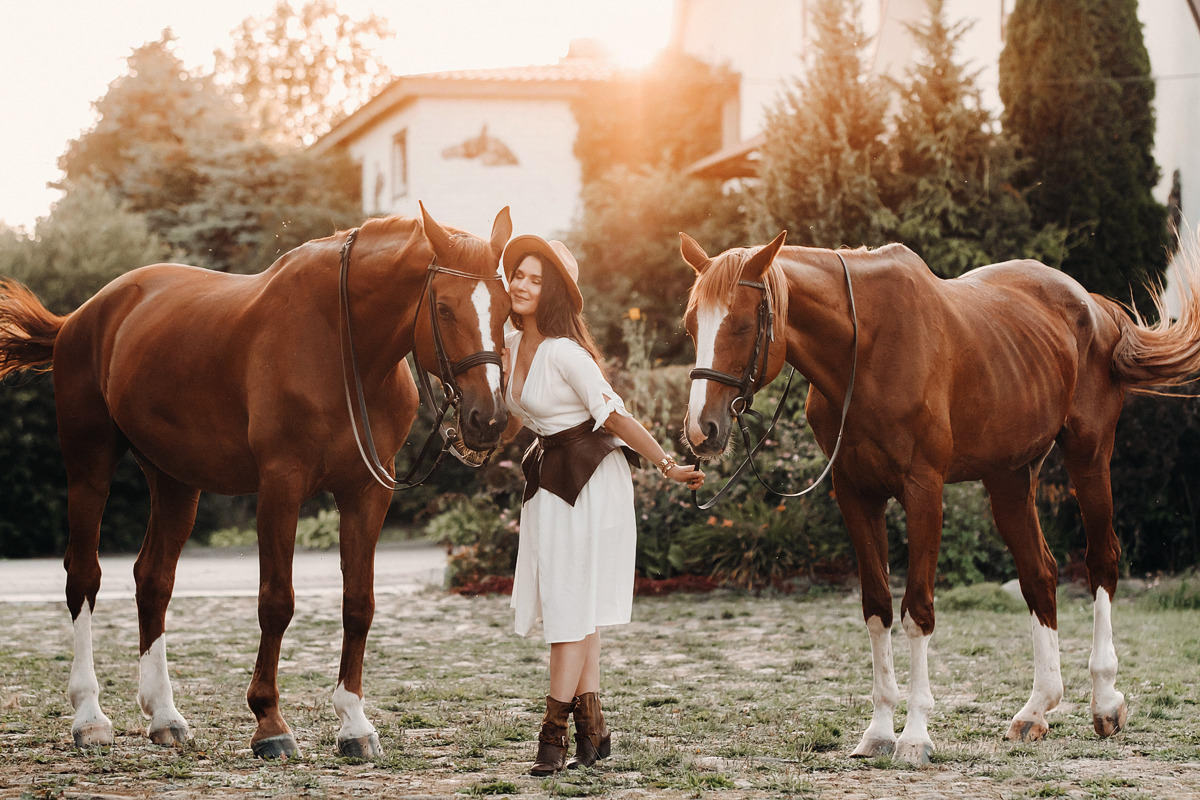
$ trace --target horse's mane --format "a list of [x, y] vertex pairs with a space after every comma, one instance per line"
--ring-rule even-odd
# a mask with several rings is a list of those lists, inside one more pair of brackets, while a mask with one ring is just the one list
[[[493, 256], [489, 241], [449, 225], [442, 225], [446, 232], [450, 235], [451, 247], [455, 267], [490, 277], [497, 267], [492, 263]], [[359, 241], [393, 241], [391, 246], [400, 247], [415, 236], [425, 245], [420, 220], [398, 215], [370, 218], [360, 226]]]
[[[760, 247], [730, 249], [711, 259], [708, 268], [698, 275], [689, 295], [687, 310], [689, 314], [703, 306], [730, 303], [735, 289], [740, 278], [745, 261], [760, 250]], [[772, 310], [777, 319], [786, 320], [788, 310], [788, 296], [786, 276], [777, 256], [763, 276]]]

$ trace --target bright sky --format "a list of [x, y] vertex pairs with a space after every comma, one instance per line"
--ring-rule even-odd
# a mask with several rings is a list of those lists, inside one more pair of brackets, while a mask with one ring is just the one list
[[[45, 216], [61, 194], [45, 185], [62, 177], [55, 163], [70, 141], [95, 124], [93, 103], [103, 95], [111, 82], [126, 72], [125, 60], [134, 49], [158, 38], [165, 27], [176, 35], [176, 53], [188, 68], [211, 68], [214, 49], [229, 49], [230, 34], [245, 18], [269, 16], [277, 0], [34, 0], [6, 3], [0, 33], [0, 203], [0, 222], [32, 230], [35, 219]], [[358, 19], [373, 11], [388, 19], [397, 36], [380, 55], [396, 75], [455, 69], [552, 63], [565, 54], [572, 38], [600, 38], [621, 61], [643, 64], [668, 42], [672, 0], [337, 0], [341, 12]]]

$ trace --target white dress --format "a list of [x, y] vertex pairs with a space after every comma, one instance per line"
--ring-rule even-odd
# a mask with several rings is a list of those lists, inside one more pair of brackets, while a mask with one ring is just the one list
[[[601, 626], [629, 623], [631, 617], [636, 551], [636, 528], [631, 472], [621, 448], [607, 454], [572, 505], [541, 487], [521, 509], [519, 548], [511, 604], [515, 611], [515, 632], [528, 636], [540, 619], [547, 643], [580, 641]], [[629, 416], [620, 397], [615, 393], [590, 355], [578, 343], [566, 338], [546, 338], [535, 353], [519, 397], [513, 396], [513, 381], [507, 382], [506, 406], [530, 429], [541, 436], [557, 433], [594, 418], [598, 429], [613, 412]], [[505, 337], [511, 360], [515, 365], [522, 335], [515, 330]]]

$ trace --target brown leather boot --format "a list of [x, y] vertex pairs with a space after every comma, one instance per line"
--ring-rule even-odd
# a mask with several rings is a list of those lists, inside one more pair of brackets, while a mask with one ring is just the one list
[[611, 751], [611, 734], [605, 722], [598, 693], [589, 692], [575, 698], [574, 720], [576, 729], [576, 755], [566, 765], [567, 769], [575, 769], [579, 767], [592, 767], [600, 759], [608, 757]]
[[576, 706], [576, 701], [560, 702], [547, 694], [545, 715], [538, 740], [538, 748], [535, 761], [529, 774], [540, 777], [553, 774], [563, 770], [566, 761], [569, 743], [568, 728], [570, 717]]

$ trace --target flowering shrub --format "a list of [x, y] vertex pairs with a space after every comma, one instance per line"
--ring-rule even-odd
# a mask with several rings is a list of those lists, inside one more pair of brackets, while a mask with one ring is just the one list
[[448, 554], [446, 581], [448, 588], [464, 587], [479, 583], [489, 576], [510, 576], [514, 573], [519, 537], [519, 510], [499, 507], [486, 494], [469, 497], [459, 495], [446, 498], [443, 502], [444, 510], [432, 518], [426, 528], [426, 537], [446, 546]]

